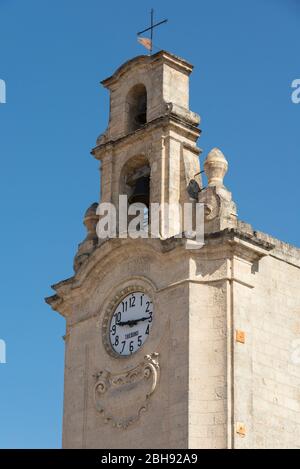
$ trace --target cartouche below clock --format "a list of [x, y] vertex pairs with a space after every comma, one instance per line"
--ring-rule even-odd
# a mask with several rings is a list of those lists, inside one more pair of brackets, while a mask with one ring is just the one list
[[138, 290], [137, 292], [132, 292], [122, 299], [115, 309], [110, 322], [109, 334], [111, 346], [115, 353], [121, 356], [127, 356], [132, 354], [138, 350], [144, 343], [150, 334], [153, 317], [153, 305], [151, 300], [147, 294]]

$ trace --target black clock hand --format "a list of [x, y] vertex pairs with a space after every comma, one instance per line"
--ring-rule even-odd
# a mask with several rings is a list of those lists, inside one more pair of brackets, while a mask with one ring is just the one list
[[135, 320], [130, 320], [126, 321], [121, 321], [115, 324], [118, 326], [123, 326], [128, 325], [132, 326], [136, 324], [138, 322]]
[[132, 320], [125, 321], [123, 322], [121, 321], [116, 324], [119, 326], [123, 326], [127, 325], [132, 326], [136, 325], [138, 322], [147, 320], [151, 319], [150, 315], [149, 317], [145, 317]]
[[127, 325], [132, 326], [136, 325], [138, 321], [136, 320], [130, 320], [126, 321], [121, 321], [115, 324], [118, 326], [123, 326]]

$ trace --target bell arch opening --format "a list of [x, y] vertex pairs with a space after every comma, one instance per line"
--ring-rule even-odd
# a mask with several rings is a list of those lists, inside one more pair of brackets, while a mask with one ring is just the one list
[[146, 87], [142, 84], [138, 84], [133, 87], [129, 92], [126, 99], [127, 124], [126, 127], [127, 133], [133, 132], [137, 130], [145, 125], [147, 121], [147, 92]]
[[[141, 230], [149, 224], [150, 220], [150, 178], [151, 168], [148, 160], [144, 155], [140, 155], [129, 160], [122, 169], [121, 173], [119, 194], [127, 195], [128, 206], [141, 203], [145, 205], [143, 217], [144, 216], [143, 226], [140, 227]], [[130, 216], [127, 220], [130, 221]]]

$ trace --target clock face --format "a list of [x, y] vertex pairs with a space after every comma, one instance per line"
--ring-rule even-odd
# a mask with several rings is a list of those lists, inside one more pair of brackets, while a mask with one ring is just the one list
[[115, 309], [111, 319], [109, 330], [110, 343], [113, 350], [120, 356], [127, 356], [136, 352], [144, 343], [150, 334], [153, 318], [153, 304], [147, 293], [136, 291], [138, 292], [132, 292], [122, 299]]

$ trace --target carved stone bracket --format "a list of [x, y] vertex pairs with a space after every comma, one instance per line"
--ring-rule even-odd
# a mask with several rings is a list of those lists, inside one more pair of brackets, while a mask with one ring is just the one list
[[208, 221], [213, 220], [219, 216], [220, 216], [221, 208], [221, 199], [219, 195], [213, 190], [205, 190], [204, 194], [199, 197], [201, 197], [201, 201], [205, 204], [205, 221]]
[[138, 420], [143, 412], [147, 411], [148, 407], [149, 401], [157, 386], [159, 380], [160, 368], [158, 360], [159, 353], [153, 353], [145, 356], [143, 361], [135, 367], [130, 370], [119, 373], [113, 373], [106, 370], [100, 371], [94, 375], [97, 381], [94, 387], [94, 400], [96, 409], [103, 417], [105, 424], [111, 423], [113, 427], [124, 429]]

